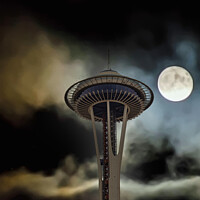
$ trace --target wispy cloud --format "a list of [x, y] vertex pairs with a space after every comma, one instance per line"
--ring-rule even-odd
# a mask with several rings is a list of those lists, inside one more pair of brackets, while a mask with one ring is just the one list
[[[85, 199], [90, 192], [95, 191], [96, 194], [94, 198], [98, 199], [98, 183], [96, 175], [96, 164], [95, 159], [86, 162], [82, 164], [77, 163], [73, 156], [68, 156], [60, 167], [56, 170], [54, 174], [49, 176], [45, 176], [42, 172], [38, 173], [34, 173], [26, 170], [27, 169], [20, 169], [17, 171], [7, 173], [0, 176], [0, 197], [5, 197], [11, 194], [24, 191], [39, 197], [42, 198], [51, 198], [53, 199], [60, 198], [73, 200], [79, 197], [79, 199]], [[196, 199], [200, 198], [200, 191], [199, 187], [200, 183], [200, 176], [193, 176], [185, 178], [179, 179], [167, 179], [160, 181], [152, 181], [147, 184], [136, 181], [128, 178], [122, 175], [121, 182], [121, 198], [129, 200], [136, 199], [143, 199], [160, 198], [164, 197], [170, 199], [174, 198], [175, 199], [182, 196], [189, 198]]]

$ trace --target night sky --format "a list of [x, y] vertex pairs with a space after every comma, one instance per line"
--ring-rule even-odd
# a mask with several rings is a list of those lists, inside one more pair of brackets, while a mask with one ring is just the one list
[[[137, 5], [125, 2], [71, 0], [64, 2], [50, 2], [24, 1], [0, 3], [0, 171], [0, 200], [98, 200], [98, 193], [97, 168], [91, 122], [80, 118], [65, 105], [64, 98], [65, 92], [73, 83], [94, 75], [107, 68], [107, 50], [110, 49], [111, 68], [126, 76], [142, 81], [153, 90], [155, 98], [152, 106], [136, 119], [129, 121], [127, 125], [127, 132], [121, 170], [121, 199], [128, 200], [200, 200], [200, 133], [199, 129], [200, 97], [200, 15], [197, 7], [189, 5], [177, 5], [164, 2], [158, 7], [152, 4]], [[181, 102], [172, 102], [163, 98], [157, 89], [157, 79], [162, 70], [171, 65], [181, 66], [188, 70], [193, 77], [194, 85], [193, 91], [189, 98]], [[98, 123], [97, 129], [101, 138], [101, 127]]]

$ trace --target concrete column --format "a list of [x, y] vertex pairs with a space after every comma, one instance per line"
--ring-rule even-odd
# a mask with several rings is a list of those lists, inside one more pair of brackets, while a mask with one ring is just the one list
[[100, 161], [100, 155], [99, 150], [97, 137], [96, 130], [94, 115], [93, 107], [90, 108], [90, 113], [91, 117], [93, 130], [94, 138], [96, 153], [97, 159], [98, 169], [99, 185], [99, 200], [102, 200], [102, 167]]

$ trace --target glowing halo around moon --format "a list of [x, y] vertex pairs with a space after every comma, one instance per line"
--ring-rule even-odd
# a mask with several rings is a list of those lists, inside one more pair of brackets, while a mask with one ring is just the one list
[[189, 97], [193, 89], [193, 79], [189, 72], [185, 69], [183, 67], [175, 66], [172, 66], [168, 67], [161, 72], [158, 79], [158, 89], [162, 96], [168, 100], [176, 102], [184, 100]]

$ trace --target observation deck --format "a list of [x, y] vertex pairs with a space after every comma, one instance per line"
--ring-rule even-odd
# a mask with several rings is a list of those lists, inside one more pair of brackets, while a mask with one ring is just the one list
[[82, 117], [90, 120], [91, 116], [89, 110], [90, 107], [93, 106], [94, 112], [95, 121], [103, 121], [103, 113], [105, 113], [106, 107], [106, 103], [109, 99], [111, 110], [116, 110], [116, 121], [123, 121], [123, 115], [124, 105], [127, 105], [128, 109], [128, 119], [133, 119], [139, 115], [150, 106], [153, 100], [153, 93], [149, 87], [143, 83], [137, 80], [124, 76], [113, 70], [104, 70], [96, 76], [80, 81], [71, 86], [66, 92], [65, 97], [66, 104], [74, 111]]

